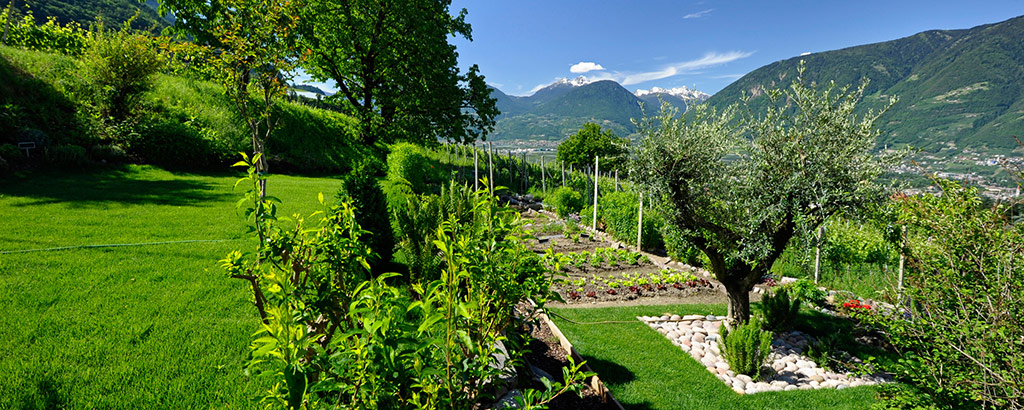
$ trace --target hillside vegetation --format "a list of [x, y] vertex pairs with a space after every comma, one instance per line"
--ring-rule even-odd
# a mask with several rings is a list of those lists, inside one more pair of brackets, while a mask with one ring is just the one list
[[[137, 160], [175, 168], [222, 168], [234, 160], [237, 152], [246, 150], [248, 142], [244, 127], [219, 84], [167, 74], [156, 74], [152, 89], [143, 95], [144, 116], [138, 136], [127, 149], [127, 154]], [[88, 113], [80, 102], [83, 86], [77, 72], [77, 59], [59, 54], [0, 46], [0, 144], [16, 144], [20, 141], [37, 141], [40, 148], [75, 144], [91, 151], [108, 143], [93, 132]], [[359, 148], [351, 143], [355, 125], [351, 118], [339, 113], [289, 101], [278, 102], [282, 128], [268, 142], [276, 170], [340, 173], [350, 168], [348, 160]]]
[[788, 83], [801, 59], [806, 62], [808, 80], [857, 85], [863, 77], [869, 80], [864, 110], [881, 107], [893, 94], [901, 100], [879, 120], [883, 135], [878, 142], [878, 146], [904, 144], [933, 151], [951, 145], [960, 148], [973, 148], [998, 152], [1011, 150], [1017, 145], [1012, 136], [1021, 134], [1024, 127], [1024, 16], [1002, 22], [961, 30], [931, 30], [896, 40], [801, 56], [769, 64], [746, 75], [710, 98], [709, 104], [721, 108], [738, 101], [743, 93], [753, 97], [756, 105], [763, 88]]

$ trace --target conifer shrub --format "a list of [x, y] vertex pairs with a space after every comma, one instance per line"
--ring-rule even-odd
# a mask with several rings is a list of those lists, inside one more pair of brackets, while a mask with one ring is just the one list
[[778, 332], [791, 330], [799, 311], [801, 303], [801, 299], [797, 297], [791, 297], [788, 289], [783, 286], [772, 292], [767, 294], [762, 298], [761, 305], [761, 309], [764, 315], [763, 329], [774, 332]]
[[722, 355], [733, 371], [750, 376], [755, 379], [759, 379], [760, 369], [766, 362], [769, 353], [772, 336], [770, 332], [762, 330], [761, 325], [755, 317], [747, 323], [739, 325], [731, 331], [724, 327], [722, 329]]

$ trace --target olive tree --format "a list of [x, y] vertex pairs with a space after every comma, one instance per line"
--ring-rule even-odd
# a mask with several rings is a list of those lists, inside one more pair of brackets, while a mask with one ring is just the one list
[[727, 290], [729, 301], [729, 315], [733, 321], [746, 322], [749, 318], [749, 291], [770, 269], [795, 234], [815, 228], [830, 216], [842, 211], [854, 211], [873, 201], [884, 197], [876, 179], [894, 158], [878, 156], [871, 153], [878, 133], [873, 124], [879, 115], [894, 103], [894, 98], [880, 111], [868, 110], [863, 116], [855, 113], [866, 83], [857, 88], [839, 87], [832, 83], [822, 87], [804, 82], [802, 64], [797, 77], [789, 88], [764, 91], [767, 108], [755, 111], [749, 97], [720, 113], [705, 105], [698, 105], [681, 117], [676, 110], [664, 104], [659, 115], [644, 118], [636, 123], [643, 138], [631, 157], [634, 177], [652, 189], [661, 198], [667, 222], [679, 230], [684, 240], [707, 255], [710, 269]]

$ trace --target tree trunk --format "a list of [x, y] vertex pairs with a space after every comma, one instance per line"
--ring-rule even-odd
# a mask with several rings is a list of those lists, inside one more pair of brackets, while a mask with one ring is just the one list
[[728, 315], [731, 321], [736, 324], [742, 324], [749, 322], [750, 312], [750, 305], [749, 292], [753, 286], [747, 286], [741, 283], [731, 285], [723, 283], [725, 286], [729, 300], [728, 311]]

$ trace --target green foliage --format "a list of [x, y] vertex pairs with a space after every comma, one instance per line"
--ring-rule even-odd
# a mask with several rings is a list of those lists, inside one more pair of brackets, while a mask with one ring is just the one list
[[759, 381], [761, 367], [765, 365], [770, 351], [772, 333], [768, 331], [763, 331], [761, 325], [752, 320], [751, 323], [739, 324], [731, 332], [727, 327], [722, 327], [722, 355], [733, 371], [750, 376]]
[[0, 141], [17, 144], [27, 130], [37, 130], [49, 136], [48, 141], [37, 141], [37, 146], [46, 143], [83, 145], [88, 143], [89, 131], [83, 126], [74, 97], [75, 91], [80, 88], [74, 70], [75, 60], [65, 56], [0, 46], [0, 126]]
[[825, 234], [822, 246], [822, 258], [835, 266], [859, 264], [870, 264], [878, 266], [885, 264], [891, 264], [898, 259], [898, 253], [880, 231], [869, 224], [858, 223], [848, 220], [834, 218], [825, 223]]
[[[55, 17], [46, 17], [46, 21], [38, 25], [33, 13], [30, 9], [20, 20], [16, 18], [12, 19], [8, 28], [6, 45], [33, 50], [54, 52], [66, 55], [79, 55], [85, 50], [89, 42], [89, 34], [78, 22], [71, 22], [59, 23]], [[11, 15], [11, 6], [14, 2], [9, 2], [6, 8], [0, 11], [0, 27], [6, 26]]]
[[409, 143], [400, 143], [392, 146], [387, 158], [388, 172], [387, 170], [388, 179], [394, 181], [407, 181], [415, 193], [431, 193], [439, 185], [442, 178], [442, 172], [435, 161], [430, 158], [428, 153], [423, 147]]
[[[354, 408], [470, 408], [486, 401], [493, 382], [506, 370], [495, 365], [500, 343], [510, 347], [512, 341], [503, 336], [513, 323], [514, 306], [531, 296], [543, 303], [551, 281], [539, 259], [522, 241], [515, 212], [498, 206], [495, 197], [484, 190], [473, 196], [472, 214], [485, 223], [463, 225], [453, 212], [436, 229], [434, 245], [444, 261], [440, 278], [403, 289], [388, 284], [394, 273], [367, 280], [369, 248], [359, 240], [364, 232], [355, 221], [353, 208], [344, 202], [321, 213], [320, 222], [307, 227], [305, 219], [297, 216], [293, 228], [278, 227], [274, 198], [259, 195], [261, 176], [256, 173], [258, 158], [246, 158], [237, 165], [248, 167], [248, 176], [238, 182], [250, 186], [240, 205], [246, 206], [260, 240], [255, 256], [235, 251], [220, 262], [230, 276], [250, 281], [256, 307], [265, 322], [252, 347], [249, 370], [276, 382], [263, 399], [271, 407], [302, 408], [324, 406], [342, 406]], [[563, 392], [578, 390], [583, 379], [590, 376], [574, 366], [558, 388], [550, 384], [547, 394], [527, 393], [528, 407], [540, 405]], [[512, 347], [510, 361], [518, 360], [520, 352]]]
[[196, 120], [177, 122], [164, 119], [155, 120], [148, 125], [139, 125], [136, 130], [126, 135], [121, 142], [132, 156], [145, 163], [153, 164], [172, 169], [207, 169], [227, 163], [230, 148], [209, 129], [204, 127]]
[[[111, 25], [129, 24], [132, 29], [158, 32], [169, 24], [160, 18], [155, 10], [142, 2], [134, 0], [31, 0], [27, 2], [37, 16], [37, 21], [41, 22], [42, 18], [54, 18], [61, 24], [77, 23], [87, 26], [97, 23], [105, 23]], [[26, 2], [18, 1], [19, 7], [23, 6]], [[155, 5], [155, 0], [147, 3]]]
[[[471, 38], [465, 10], [455, 12], [449, 11], [451, 1], [415, 0], [396, 8], [374, 0], [344, 1], [317, 0], [305, 2], [299, 12], [298, 49], [306, 50], [304, 68], [318, 80], [335, 80], [340, 91], [330, 99], [347, 113], [359, 120], [361, 142], [370, 145], [408, 141], [427, 145], [436, 143], [439, 138], [457, 142], [471, 142], [484, 137], [493, 127], [496, 110], [488, 88], [476, 65], [471, 66], [466, 74], [460, 74], [455, 46], [448, 42], [451, 36]], [[191, 14], [178, 17], [189, 18]]]
[[780, 287], [774, 291], [765, 295], [761, 301], [761, 306], [764, 321], [762, 323], [763, 329], [774, 332], [779, 332], [791, 330], [798, 315], [802, 300], [796, 294], [791, 298], [788, 288]]
[[62, 168], [73, 169], [85, 166], [90, 163], [86, 153], [85, 148], [75, 145], [59, 145], [47, 149], [47, 157], [48, 161], [58, 167]]
[[562, 218], [567, 218], [570, 214], [579, 213], [583, 206], [583, 201], [580, 193], [569, 187], [559, 187], [549, 196], [544, 200], [547, 204], [555, 208], [557, 215]]
[[751, 109], [742, 109], [738, 123], [733, 120], [733, 108], [720, 114], [705, 105], [697, 105], [684, 118], [666, 105], [658, 117], [645, 119], [638, 124], [644, 137], [633, 157], [634, 174], [640, 183], [653, 189], [664, 205], [666, 220], [677, 228], [682, 239], [699, 249], [708, 257], [711, 269], [730, 295], [731, 317], [742, 323], [749, 318], [749, 293], [756, 281], [767, 273], [795, 234], [817, 226], [839, 211], [858, 209], [884, 197], [875, 180], [889, 160], [875, 156], [870, 150], [878, 133], [873, 124], [878, 115], [856, 116], [854, 111], [863, 93], [863, 86], [855, 90], [828, 85], [820, 88], [807, 84], [800, 69], [797, 78], [788, 89], [764, 91], [772, 103], [766, 114], [756, 116]]
[[354, 209], [356, 223], [368, 231], [363, 237], [371, 251], [370, 261], [381, 266], [390, 261], [395, 247], [395, 238], [392, 231], [386, 197], [379, 183], [385, 172], [384, 165], [380, 159], [372, 156], [368, 156], [361, 159], [351, 172], [343, 178], [343, 190], [339, 194], [343, 201], [351, 205]]
[[1020, 290], [1024, 288], [1024, 225], [1007, 223], [1004, 207], [981, 208], [977, 191], [949, 181], [936, 180], [942, 191], [942, 196], [924, 195], [904, 199], [899, 222], [908, 226], [909, 241], [906, 283], [902, 296], [906, 304], [887, 314], [880, 312], [859, 317], [881, 328], [902, 357], [892, 370], [945, 407], [968, 408], [1002, 407], [1019, 408], [1024, 405], [1024, 374], [1020, 371], [1024, 358], [1024, 329], [1019, 322], [1024, 304]]
[[827, 293], [816, 285], [811, 281], [807, 279], [799, 279], [795, 281], [781, 286], [781, 289], [785, 289], [795, 299], [805, 301], [811, 304], [819, 306], [826, 306], [826, 301]]
[[[605, 226], [607, 232], [620, 241], [630, 244], [635, 244], [637, 237], [639, 202], [637, 194], [627, 191], [607, 193], [599, 198], [598, 217]], [[642, 249], [660, 249], [665, 246], [658, 226], [664, 223], [658, 218], [656, 213], [649, 212], [644, 215], [641, 245]]]
[[437, 251], [433, 242], [437, 240], [437, 228], [441, 222], [450, 217], [463, 227], [474, 229], [476, 218], [473, 209], [477, 195], [473, 193], [471, 188], [451, 180], [448, 185], [442, 187], [440, 195], [416, 195], [402, 196], [406, 200], [405, 204], [393, 206], [392, 210], [395, 235], [398, 240], [397, 255], [409, 268], [409, 283], [428, 282], [439, 278], [443, 264], [442, 256]]
[[24, 155], [20, 149], [16, 146], [12, 144], [0, 144], [0, 158], [3, 158], [8, 164], [16, 163], [24, 158]]
[[577, 132], [558, 145], [557, 159], [567, 165], [571, 164], [578, 168], [593, 166], [596, 155], [602, 158], [600, 166], [602, 171], [606, 171], [621, 168], [624, 162], [628, 143], [626, 139], [617, 136], [608, 130], [602, 131], [601, 126], [597, 124], [588, 122]]
[[127, 155], [124, 149], [115, 145], [103, 145], [99, 144], [93, 146], [89, 151], [90, 157], [96, 161], [104, 163], [114, 164], [126, 162], [127, 158]]
[[154, 76], [161, 65], [155, 46], [151, 38], [121, 30], [117, 32], [107, 33], [100, 32], [96, 33], [79, 62], [78, 74], [82, 79], [87, 102], [91, 103], [95, 114], [104, 126], [119, 126], [127, 122], [134, 123], [134, 119], [138, 117], [143, 94], [152, 88]]

